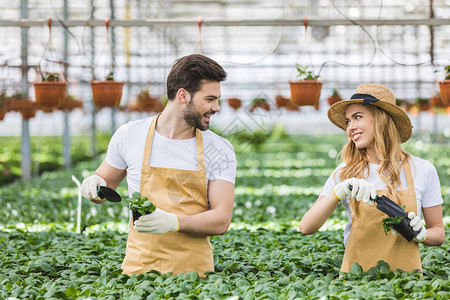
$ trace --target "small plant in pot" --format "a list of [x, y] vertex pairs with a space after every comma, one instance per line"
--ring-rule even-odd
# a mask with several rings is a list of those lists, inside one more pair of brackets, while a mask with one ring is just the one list
[[439, 81], [440, 93], [442, 101], [444, 105], [450, 105], [450, 65], [448, 65], [444, 68], [445, 72], [445, 79], [441, 81]]
[[252, 100], [251, 106], [249, 110], [250, 112], [254, 112], [256, 108], [260, 108], [266, 111], [270, 111], [270, 105], [267, 100], [266, 98], [259, 97]]
[[133, 218], [133, 225], [136, 220], [138, 220], [142, 215], [146, 215], [151, 213], [156, 210], [156, 206], [146, 197], [142, 197], [142, 195], [138, 192], [133, 192], [132, 197], [128, 199], [129, 203], [129, 207], [132, 212]]
[[327, 97], [327, 100], [330, 106], [342, 100], [342, 98], [339, 93], [337, 89], [335, 88], [334, 87], [332, 94], [328, 99]]
[[319, 107], [319, 102], [321, 91], [322, 86], [322, 82], [318, 81], [319, 75], [315, 75], [312, 71], [308, 71], [308, 67], [297, 64], [296, 68], [298, 72], [298, 81], [289, 81], [291, 92], [291, 99], [294, 104], [298, 106], [302, 106], [309, 105], [314, 106], [317, 111]]
[[114, 81], [114, 71], [110, 71], [105, 77], [103, 81], [94, 80], [90, 81], [93, 95], [93, 100], [95, 105], [100, 108], [105, 107], [118, 107], [121, 100], [124, 82], [120, 81]]
[[232, 98], [228, 98], [227, 101], [228, 105], [234, 109], [235, 110], [239, 109], [242, 105], [242, 103], [241, 99], [233, 97]]

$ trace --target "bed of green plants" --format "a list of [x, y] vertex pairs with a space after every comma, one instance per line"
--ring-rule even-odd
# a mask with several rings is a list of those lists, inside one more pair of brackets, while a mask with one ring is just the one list
[[[340, 208], [334, 213], [320, 231], [314, 235], [304, 236], [297, 229], [298, 221], [316, 199], [325, 181], [336, 165], [336, 155], [345, 140], [345, 136], [305, 136], [291, 137], [275, 132], [254, 145], [245, 138], [245, 133], [233, 140], [237, 152], [238, 166], [236, 185], [236, 200], [232, 224], [226, 235], [212, 237], [216, 270], [202, 279], [195, 273], [180, 274], [176, 276], [154, 272], [136, 276], [123, 275], [120, 268], [125, 252], [128, 222], [128, 211], [124, 203], [106, 203], [98, 205], [82, 199], [82, 234], [76, 233], [77, 207], [77, 185], [71, 180], [72, 174], [80, 180], [92, 173], [101, 161], [101, 157], [95, 161], [81, 162], [71, 169], [48, 172], [26, 183], [18, 182], [2, 186], [0, 192], [0, 299], [144, 299], [413, 299], [448, 299], [450, 292], [449, 278], [450, 272], [449, 222], [450, 204], [450, 148], [448, 144], [431, 144], [418, 139], [409, 141], [404, 147], [411, 153], [431, 161], [438, 170], [444, 202], [443, 208], [446, 227], [446, 241], [442, 247], [420, 247], [424, 271], [423, 277], [416, 273], [393, 272], [382, 262], [368, 273], [364, 273], [356, 266], [346, 275], [339, 277], [339, 270], [344, 250], [343, 241], [343, 227], [346, 221], [345, 212]], [[124, 181], [117, 190], [124, 197], [128, 196]]]
[[[64, 166], [63, 149], [63, 142], [62, 137], [48, 136], [33, 136], [30, 140], [30, 148], [32, 164], [32, 172], [35, 176], [45, 171], [55, 170]], [[0, 137], [0, 149], [2, 149], [0, 153], [0, 185], [11, 182], [20, 178], [22, 174], [21, 169], [21, 163], [22, 159], [21, 152], [21, 137]], [[91, 137], [87, 136], [75, 136], [71, 138], [71, 160], [74, 163], [90, 159], [93, 155], [91, 144]], [[102, 153], [106, 151], [110, 136], [103, 134], [97, 135], [97, 152]]]

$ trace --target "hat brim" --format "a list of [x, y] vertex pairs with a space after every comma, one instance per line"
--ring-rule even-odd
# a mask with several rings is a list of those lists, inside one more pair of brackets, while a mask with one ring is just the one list
[[[400, 137], [402, 143], [406, 142], [410, 138], [412, 133], [412, 129], [411, 120], [403, 109], [396, 105], [388, 102], [382, 101], [376, 101], [367, 105], [371, 105], [379, 107], [387, 112], [392, 118], [396, 127], [397, 127]], [[352, 104], [362, 104], [364, 100], [362, 99], [354, 99], [350, 100], [346, 100], [340, 101], [334, 104], [329, 108], [328, 113], [328, 117], [331, 122], [338, 127], [346, 131], [347, 125], [345, 119], [345, 115], [347, 107]]]

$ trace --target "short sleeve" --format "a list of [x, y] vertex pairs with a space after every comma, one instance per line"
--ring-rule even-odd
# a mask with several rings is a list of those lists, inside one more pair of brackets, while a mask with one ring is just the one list
[[333, 172], [327, 180], [324, 186], [323, 187], [321, 192], [319, 196], [327, 196], [332, 193], [334, 188], [336, 184], [340, 183], [341, 181], [339, 177], [339, 171], [344, 165], [344, 163], [341, 163]]
[[106, 162], [113, 167], [119, 169], [127, 169], [127, 165], [125, 159], [125, 154], [127, 135], [127, 125], [125, 124], [121, 126], [117, 130], [112, 137], [108, 146], [107, 153], [105, 159]]
[[209, 180], [224, 180], [235, 184], [236, 171], [237, 165], [236, 161], [236, 157], [233, 146], [226, 139], [221, 139], [221, 141], [211, 148], [205, 157], [206, 163], [209, 163], [211, 170]]
[[443, 203], [443, 199], [442, 199], [440, 183], [438, 175], [436, 168], [432, 164], [428, 162], [427, 173], [426, 179], [427, 181], [422, 198], [422, 208], [425, 208], [439, 205]]

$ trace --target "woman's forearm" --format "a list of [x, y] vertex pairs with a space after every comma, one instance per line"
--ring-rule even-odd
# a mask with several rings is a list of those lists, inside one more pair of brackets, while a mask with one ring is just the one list
[[332, 213], [333, 213], [340, 201], [333, 193], [327, 196], [323, 196], [317, 199], [313, 206], [308, 210], [300, 221], [299, 228], [302, 233], [306, 235], [315, 233], [325, 222]]

